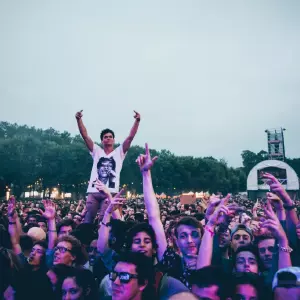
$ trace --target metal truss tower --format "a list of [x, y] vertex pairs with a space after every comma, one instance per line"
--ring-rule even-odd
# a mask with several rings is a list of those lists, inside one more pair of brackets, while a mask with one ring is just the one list
[[284, 135], [284, 131], [287, 129], [281, 128], [279, 129], [269, 129], [264, 131], [267, 133], [268, 145], [268, 156], [270, 160], [279, 160], [284, 161], [285, 159], [285, 152]]

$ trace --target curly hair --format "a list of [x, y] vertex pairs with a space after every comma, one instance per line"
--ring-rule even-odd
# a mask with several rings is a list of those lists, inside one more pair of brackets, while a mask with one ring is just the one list
[[79, 240], [73, 236], [69, 235], [65, 235], [60, 237], [59, 237], [56, 244], [60, 243], [61, 242], [67, 242], [71, 244], [72, 246], [71, 252], [75, 257], [75, 262], [74, 260], [75, 265], [83, 265], [87, 262], [88, 258], [88, 255], [86, 251]]

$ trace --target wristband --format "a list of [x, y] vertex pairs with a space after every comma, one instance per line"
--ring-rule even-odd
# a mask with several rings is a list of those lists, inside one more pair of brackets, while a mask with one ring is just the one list
[[288, 246], [289, 247], [283, 247], [278, 244], [277, 245], [279, 249], [280, 250], [287, 253], [290, 253], [294, 250], [292, 248]]
[[205, 230], [210, 233], [211, 237], [213, 237], [215, 233], [213, 230], [206, 226], [205, 225]]
[[101, 224], [107, 227], [109, 227], [109, 224], [111, 223], [105, 223], [101, 221]]
[[284, 204], [283, 206], [285, 209], [285, 210], [289, 211], [295, 209], [296, 207], [296, 205], [288, 205]]
[[57, 230], [48, 230], [48, 232], [57, 232]]
[[17, 223], [15, 222], [9, 222], [9, 225], [15, 225]]

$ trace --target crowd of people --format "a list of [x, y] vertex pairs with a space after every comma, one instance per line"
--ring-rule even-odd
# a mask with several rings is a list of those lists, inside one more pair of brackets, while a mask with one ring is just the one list
[[[112, 299], [116, 300], [173, 299], [209, 299], [213, 300], [232, 299], [248, 300], [263, 299], [300, 299], [300, 226], [298, 213], [299, 201], [293, 201], [278, 180], [272, 174], [262, 174], [271, 188], [264, 198], [253, 202], [244, 196], [218, 195], [189, 204], [182, 204], [179, 197], [157, 199], [152, 184], [151, 171], [158, 157], [151, 158], [147, 143], [144, 152], [137, 159], [137, 165], [140, 169], [143, 188], [143, 197], [131, 199], [124, 197], [125, 188], [119, 189], [119, 175], [123, 160], [137, 130], [140, 115], [136, 113], [134, 126], [125, 142], [115, 151], [113, 147], [111, 152], [105, 150], [113, 145], [114, 133], [109, 130], [102, 132], [101, 139], [104, 150], [91, 142], [81, 120], [82, 111], [76, 115], [80, 131], [92, 155], [94, 162], [86, 199], [78, 201], [45, 199], [41, 200], [22, 201], [11, 196], [9, 200], [0, 202], [0, 292], [3, 299]], [[114, 151], [115, 156], [107, 157]]]

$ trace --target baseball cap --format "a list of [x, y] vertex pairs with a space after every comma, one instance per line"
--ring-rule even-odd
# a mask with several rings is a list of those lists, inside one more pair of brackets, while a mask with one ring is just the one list
[[231, 234], [231, 240], [233, 236], [238, 230], [243, 230], [247, 232], [250, 236], [252, 240], [253, 238], [253, 234], [251, 229], [245, 225], [243, 224], [239, 224], [237, 225], [232, 229]]
[[287, 267], [289, 268], [284, 268], [279, 270], [275, 275], [273, 280], [272, 287], [273, 290], [278, 287], [292, 288], [293, 287], [300, 287], [300, 267]]

